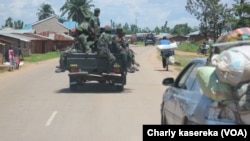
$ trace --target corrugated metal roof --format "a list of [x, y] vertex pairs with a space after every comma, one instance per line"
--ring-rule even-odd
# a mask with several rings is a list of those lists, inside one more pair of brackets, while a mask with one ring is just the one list
[[164, 36], [168, 38], [170, 38], [174, 36], [169, 33], [161, 33], [157, 35], [156, 34], [156, 38], [160, 39], [164, 37]]
[[199, 35], [200, 33], [200, 31], [194, 31], [196, 32], [189, 33], [188, 36], [193, 35]]
[[40, 36], [40, 38], [33, 36], [34, 37], [30, 36], [29, 36], [25, 34], [11, 33], [0, 33], [0, 35], [13, 38], [23, 40], [21, 41], [30, 42], [32, 40], [43, 40], [46, 38], [41, 38]]
[[34, 33], [35, 32], [34, 29], [18, 30], [11, 28], [5, 28], [1, 30], [0, 29], [0, 33]]

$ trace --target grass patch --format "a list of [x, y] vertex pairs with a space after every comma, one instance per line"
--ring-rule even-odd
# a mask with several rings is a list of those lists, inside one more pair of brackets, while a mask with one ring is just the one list
[[138, 41], [134, 43], [136, 44], [134, 45], [141, 46], [145, 46], [143, 41]]
[[177, 70], [179, 72], [192, 60], [195, 58], [197, 58], [197, 56], [183, 55], [176, 55], [174, 56], [176, 61], [177, 63], [178, 61], [178, 66], [176, 63], [174, 66], [175, 70]]
[[25, 56], [24, 59], [25, 61], [30, 62], [36, 62], [43, 61], [55, 58], [58, 58], [60, 56], [60, 52], [58, 51], [53, 51], [55, 52], [40, 53], [34, 53], [29, 56]]
[[178, 44], [178, 49], [177, 50], [188, 52], [197, 52], [198, 49], [200, 45], [198, 43], [186, 42], [184, 43], [182, 43]]
[[4, 67], [0, 66], [0, 73], [2, 73], [8, 71], [9, 67], [7, 66], [2, 66]]

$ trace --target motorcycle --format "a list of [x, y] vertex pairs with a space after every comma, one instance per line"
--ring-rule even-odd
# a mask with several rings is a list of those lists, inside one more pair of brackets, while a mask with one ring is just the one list
[[169, 70], [168, 66], [170, 63], [170, 59], [169, 61], [170, 56], [173, 56], [174, 54], [174, 50], [172, 49], [163, 49], [162, 51], [161, 49], [161, 54], [162, 58], [163, 68], [165, 68], [167, 72]]
[[208, 48], [204, 47], [205, 46], [200, 46], [197, 51], [197, 54], [207, 55]]

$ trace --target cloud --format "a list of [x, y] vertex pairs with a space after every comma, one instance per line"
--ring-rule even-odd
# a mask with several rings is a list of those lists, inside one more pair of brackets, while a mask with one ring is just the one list
[[[91, 4], [93, 4], [101, 9], [101, 13], [100, 18], [102, 26], [110, 23], [111, 20], [118, 24], [123, 24], [128, 23], [129, 25], [133, 24], [137, 24], [141, 28], [145, 28], [147, 27], [151, 29], [155, 28], [156, 26], [160, 27], [164, 25], [167, 20], [168, 22], [168, 27], [173, 28], [177, 24], [181, 24], [188, 23], [188, 25], [192, 27], [198, 25], [199, 23], [194, 16], [189, 13], [185, 10], [186, 0], [132, 0], [93, 0]], [[60, 9], [67, 0], [21, 0], [13, 0], [9, 1], [7, 0], [3, 0], [0, 4], [0, 26], [5, 24], [5, 20], [10, 16], [14, 21], [18, 20], [22, 20], [26, 24], [28, 24], [36, 22], [38, 18], [36, 14], [38, 10], [42, 3], [50, 4], [57, 15], [60, 15], [61, 13]], [[232, 0], [221, 0], [224, 2], [232, 2]]]
[[[185, 23], [189, 22], [190, 20], [195, 21], [195, 17], [193, 17], [185, 11], [185, 2], [181, 3], [179, 2], [175, 2], [172, 0], [153, 0], [155, 1], [147, 0], [116, 0], [116, 3], [112, 0], [102, 1], [104, 0], [96, 0], [95, 5], [100, 7], [103, 11], [100, 16], [101, 21], [105, 23], [105, 24], [110, 23], [111, 18], [116, 23], [120, 23], [124, 24], [127, 23], [132, 24], [136, 24], [140, 27], [142, 28], [146, 28], [147, 27], [152, 29], [157, 26], [160, 27], [164, 25], [167, 20], [169, 24], [172, 28], [177, 21], [183, 21]], [[184, 21], [185, 18], [182, 18], [183, 16], [188, 17], [188, 21]], [[107, 20], [107, 17], [109, 17], [109, 20]]]

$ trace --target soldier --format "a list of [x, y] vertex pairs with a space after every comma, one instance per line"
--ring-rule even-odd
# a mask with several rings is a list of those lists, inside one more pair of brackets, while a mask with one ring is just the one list
[[93, 36], [91, 36], [91, 40], [93, 40], [95, 44], [94, 45], [92, 49], [95, 51], [97, 47], [96, 42], [97, 44], [98, 35], [100, 27], [100, 19], [99, 21], [100, 10], [99, 8], [95, 8], [94, 11], [94, 15], [90, 18], [89, 22], [91, 30], [93, 34]]
[[132, 73], [134, 72], [133, 70], [128, 68], [128, 52], [127, 52], [125, 47], [127, 46], [123, 43], [126, 43], [122, 41], [124, 40], [121, 38], [120, 31], [122, 29], [117, 29], [116, 31], [117, 33], [118, 34], [112, 37], [112, 41], [111, 52], [115, 54], [119, 54], [121, 56], [122, 62], [122, 66], [123, 70], [127, 71], [128, 72]]
[[87, 53], [91, 53], [92, 52], [90, 47], [91, 43], [90, 38], [92, 35], [91, 29], [89, 24], [90, 16], [86, 15], [85, 18], [85, 19], [76, 29], [76, 37], [79, 41], [79, 42], [82, 47], [82, 51]]
[[132, 69], [135, 71], [139, 71], [138, 67], [140, 67], [140, 64], [139, 63], [135, 61], [135, 55], [134, 51], [130, 48], [128, 49], [129, 55], [130, 56], [132, 61], [131, 62], [132, 65], [131, 68]]
[[127, 71], [133, 73], [135, 71], [132, 67], [132, 62], [134, 61], [133, 59], [134, 57], [132, 56], [134, 56], [133, 52], [129, 51], [129, 48], [128, 43], [126, 43], [124, 39], [125, 33], [124, 34], [123, 29], [119, 28], [115, 31], [117, 32], [118, 38], [120, 45], [124, 50], [126, 52], [127, 58]]
[[97, 48], [98, 53], [107, 57], [110, 63], [110, 68], [109, 66], [110, 70], [108, 71], [111, 71], [111, 69], [114, 64], [116, 60], [115, 56], [111, 53], [110, 48], [112, 45], [111, 28], [108, 26], [104, 26], [106, 27], [99, 29], [102, 30], [99, 39], [98, 37]]
[[73, 35], [71, 36], [75, 37], [74, 39], [74, 43], [70, 46], [66, 48], [67, 49], [61, 51], [59, 62], [59, 66], [57, 66], [57, 68], [55, 72], [57, 73], [64, 72], [66, 68], [66, 64], [67, 66], [66, 62], [67, 56], [69, 53], [78, 52], [82, 52], [82, 46], [77, 37], [76, 31], [72, 31], [73, 33]]

